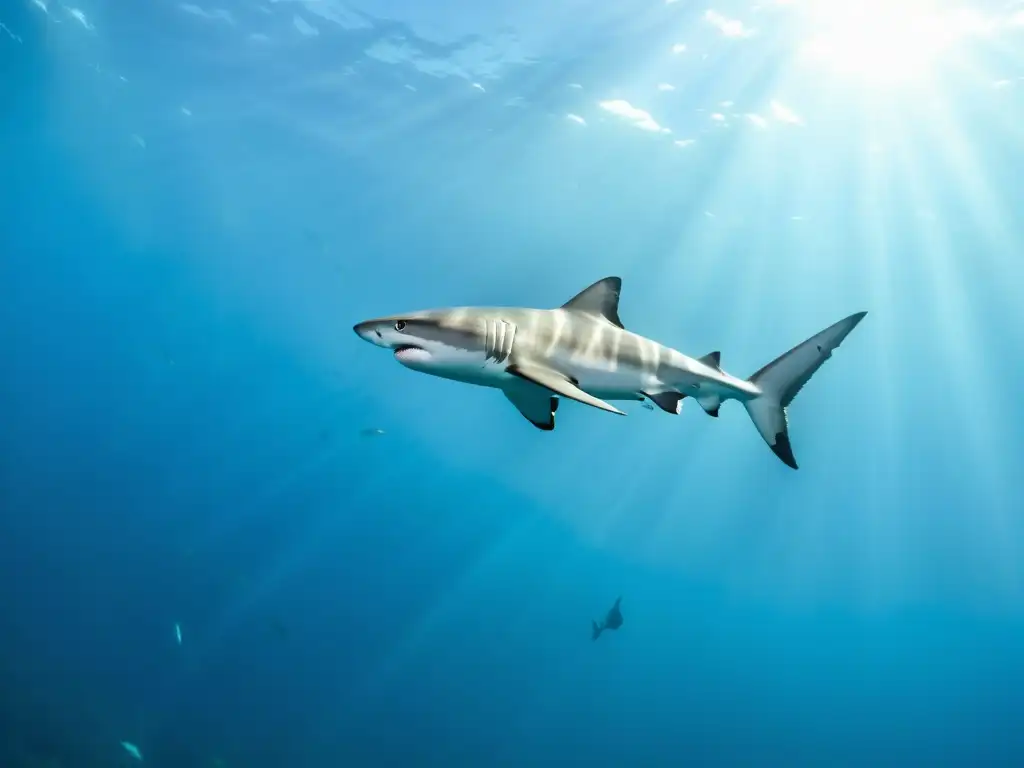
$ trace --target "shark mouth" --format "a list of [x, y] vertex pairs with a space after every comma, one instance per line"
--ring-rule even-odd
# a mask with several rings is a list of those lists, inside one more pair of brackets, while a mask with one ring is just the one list
[[430, 355], [427, 351], [419, 347], [411, 345], [403, 345], [395, 348], [394, 355], [397, 360], [402, 363], [412, 363], [429, 359]]

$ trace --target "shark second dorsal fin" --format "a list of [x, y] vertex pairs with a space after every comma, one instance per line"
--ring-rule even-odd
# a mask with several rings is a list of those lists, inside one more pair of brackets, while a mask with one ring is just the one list
[[621, 277], [607, 277], [593, 284], [562, 305], [562, 309], [600, 316], [619, 328], [624, 328], [618, 313], [618, 308], [621, 289]]

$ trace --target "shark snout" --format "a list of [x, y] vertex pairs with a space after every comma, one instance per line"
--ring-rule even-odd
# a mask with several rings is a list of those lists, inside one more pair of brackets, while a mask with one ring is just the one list
[[354, 325], [353, 330], [359, 337], [366, 341], [379, 346], [385, 346], [384, 339], [380, 329], [380, 323], [373, 321], [366, 321]]

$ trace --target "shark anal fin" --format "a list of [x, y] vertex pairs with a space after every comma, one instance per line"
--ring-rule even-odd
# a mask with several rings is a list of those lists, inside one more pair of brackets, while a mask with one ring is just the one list
[[648, 399], [662, 410], [673, 415], [679, 415], [681, 412], [683, 398], [685, 398], [685, 394], [673, 391], [666, 391], [655, 393], [645, 393]]
[[549, 391], [526, 381], [520, 380], [502, 390], [507, 399], [512, 403], [527, 420], [540, 430], [549, 431], [555, 429], [555, 415], [558, 405], [558, 399], [551, 395]]
[[513, 375], [551, 391], [558, 395], [616, 414], [625, 415], [625, 413], [606, 402], [582, 390], [564, 374], [547, 367], [523, 363], [510, 366], [507, 371]]
[[618, 308], [621, 289], [621, 277], [607, 277], [593, 284], [562, 305], [562, 309], [600, 316], [617, 327], [624, 328], [618, 314]]
[[695, 398], [704, 411], [710, 416], [718, 418], [721, 402], [721, 398], [717, 395], [709, 395], [699, 396]]
[[721, 370], [721, 355], [720, 351], [714, 351], [697, 359], [698, 361], [717, 370]]

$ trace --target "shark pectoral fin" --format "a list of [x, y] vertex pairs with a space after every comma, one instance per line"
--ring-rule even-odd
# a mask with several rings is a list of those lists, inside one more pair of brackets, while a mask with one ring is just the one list
[[502, 390], [507, 399], [517, 408], [522, 415], [536, 427], [549, 432], [555, 428], [555, 415], [558, 405], [558, 399], [550, 394], [548, 390], [535, 385], [524, 380], [516, 382]]
[[523, 363], [512, 365], [507, 369], [509, 373], [540, 386], [558, 395], [616, 414], [625, 415], [625, 413], [606, 402], [589, 394], [581, 389], [565, 375], [555, 370], [542, 366]]

